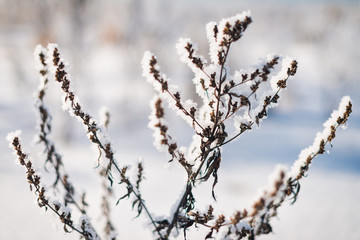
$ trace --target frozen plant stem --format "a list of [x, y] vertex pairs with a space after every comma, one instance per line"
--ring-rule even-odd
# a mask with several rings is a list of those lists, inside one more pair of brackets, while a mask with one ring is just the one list
[[[194, 138], [197, 142], [193, 144], [194, 148], [190, 149], [190, 153], [181, 155], [178, 160], [188, 174], [185, 190], [168, 226], [166, 226], [166, 238], [169, 238], [171, 232], [174, 227], [184, 228], [184, 231], [194, 223], [187, 215], [194, 207], [195, 200], [191, 191], [196, 183], [206, 181], [212, 176], [214, 178], [212, 188], [212, 195], [215, 200], [214, 188], [218, 181], [217, 171], [220, 167], [221, 157], [221, 146], [232, 141], [246, 131], [251, 129], [255, 122], [258, 126], [262, 118], [267, 117], [267, 109], [278, 102], [280, 89], [285, 88], [288, 78], [296, 73], [297, 63], [293, 60], [287, 59], [283, 61], [279, 56], [269, 56], [265, 62], [257, 69], [248, 73], [238, 74], [232, 77], [227, 61], [231, 45], [242, 37], [243, 33], [252, 21], [248, 11], [231, 18], [222, 20], [219, 24], [211, 23], [207, 29], [210, 47], [211, 64], [207, 64], [205, 58], [197, 54], [195, 45], [188, 39], [181, 39], [177, 47], [182, 61], [188, 64], [195, 74], [194, 81], [198, 95], [203, 99], [203, 105], [199, 108], [193, 104], [190, 111], [184, 110], [184, 105], [181, 101], [180, 92], [172, 93], [177, 87], [170, 85], [169, 80], [161, 73], [155, 56], [146, 52], [143, 61], [143, 74], [159, 93], [158, 97], [167, 99], [172, 109], [178, 109], [178, 113], [187, 121], [190, 117], [195, 131]], [[240, 111], [242, 115], [236, 116], [241, 120], [236, 123], [239, 132], [229, 139], [225, 127], [225, 121], [235, 117]], [[163, 108], [156, 105], [154, 109], [158, 112], [163, 112]], [[168, 142], [160, 139], [160, 145], [169, 146]], [[177, 148], [177, 144], [172, 148], [167, 148], [170, 154]], [[162, 136], [167, 136], [167, 126], [162, 134]], [[163, 119], [163, 113], [160, 118], [155, 114], [156, 118]], [[158, 122], [151, 119], [150, 124]], [[282, 68], [276, 67], [282, 62]], [[149, 127], [156, 129], [157, 125]], [[184, 216], [179, 214], [184, 210]], [[222, 226], [218, 221], [217, 226]], [[160, 138], [155, 138], [156, 142]], [[241, 87], [245, 89], [236, 89]]]
[[[93, 239], [99, 239], [95, 229], [87, 216], [86, 209], [87, 204], [85, 201], [85, 194], [84, 192], [81, 198], [81, 207], [75, 197], [75, 187], [70, 183], [68, 175], [66, 174], [61, 155], [57, 151], [53, 142], [49, 138], [51, 131], [51, 116], [45, 105], [44, 100], [45, 94], [46, 96], [47, 85], [49, 81], [48, 74], [48, 66], [46, 63], [46, 51], [40, 46], [38, 46], [35, 51], [35, 59], [38, 63], [38, 70], [40, 74], [40, 82], [37, 105], [40, 115], [40, 119], [38, 140], [44, 144], [45, 148], [46, 160], [44, 164], [45, 169], [47, 170], [47, 164], [50, 164], [54, 169], [56, 176], [55, 182], [52, 186], [56, 192], [60, 193], [59, 189], [57, 188], [59, 181], [65, 191], [63, 199], [64, 207], [68, 208], [72, 205], [76, 207], [79, 212], [84, 216], [80, 227], [83, 231], [83, 235], [86, 234]], [[71, 224], [70, 228], [74, 228], [70, 219], [71, 215], [66, 215], [62, 212], [60, 220], [67, 225]], [[49, 207], [54, 208], [59, 211], [62, 204], [58, 202]], [[63, 230], [67, 231], [65, 225]], [[14, 144], [17, 141], [13, 141]], [[48, 203], [47, 199], [45, 203]], [[20, 143], [19, 148], [21, 149]]]
[[105, 136], [102, 136], [103, 141], [100, 138], [99, 133], [104, 131], [97, 124], [90, 115], [84, 112], [74, 92], [70, 88], [70, 82], [68, 74], [64, 67], [66, 67], [64, 61], [60, 58], [60, 54], [56, 45], [50, 44], [48, 47], [48, 53], [52, 55], [52, 61], [55, 68], [56, 68], [55, 79], [57, 82], [61, 83], [61, 87], [64, 93], [63, 99], [65, 107], [64, 108], [68, 110], [70, 114], [80, 118], [87, 131], [88, 136], [90, 141], [98, 146], [100, 153], [98, 160], [101, 156], [102, 151], [109, 162], [106, 169], [106, 175], [111, 183], [112, 186], [113, 182], [113, 177], [111, 172], [113, 165], [120, 176], [120, 183], [125, 183], [128, 193], [121, 198], [130, 197], [131, 194], [135, 196], [137, 203], [142, 207], [138, 207], [140, 215], [142, 209], [144, 209], [147, 215], [158, 234], [162, 239], [162, 235], [158, 229], [156, 224], [139, 193], [136, 192], [134, 186], [126, 175], [127, 167], [120, 168], [115, 160], [112, 148], [110, 142], [102, 143], [106, 141]]
[[43, 143], [45, 147], [46, 159], [44, 164], [45, 170], [49, 162], [54, 168], [56, 174], [56, 178], [53, 186], [55, 189], [60, 181], [66, 193], [64, 200], [66, 206], [69, 203], [74, 204], [79, 211], [83, 214], [86, 214], [85, 208], [80, 206], [74, 197], [74, 193], [75, 191], [73, 185], [68, 181], [68, 176], [65, 172], [64, 164], [63, 164], [61, 155], [57, 151], [55, 145], [49, 138], [51, 131], [51, 122], [50, 120], [52, 117], [49, 112], [45, 105], [44, 100], [45, 94], [46, 96], [47, 85], [49, 81], [48, 74], [48, 67], [45, 60], [46, 50], [40, 46], [38, 46], [35, 51], [36, 59], [38, 58], [39, 62], [40, 83], [38, 96], [37, 103], [40, 116], [39, 133], [38, 137], [39, 141]]
[[[103, 191], [103, 194], [101, 200], [101, 205], [102, 213], [101, 211], [102, 216], [105, 220], [105, 225], [103, 229], [105, 234], [106, 238], [113, 240], [116, 240], [116, 236], [117, 234], [114, 223], [113, 222], [111, 217], [112, 213], [112, 208], [111, 199], [110, 199], [113, 195], [113, 190], [109, 182], [106, 177], [107, 176], [106, 172], [106, 168], [104, 167], [99, 171], [99, 175], [101, 179], [101, 183]], [[110, 121], [110, 114], [104, 106], [101, 110], [100, 116], [101, 120], [102, 118], [101, 125], [105, 127], [106, 131], [108, 131], [108, 129]]]
[[45, 188], [40, 186], [40, 177], [36, 173], [32, 166], [31, 160], [28, 160], [28, 155], [24, 153], [21, 146], [20, 137], [19, 138], [20, 132], [8, 134], [8, 140], [14, 149], [14, 153], [18, 156], [19, 163], [27, 169], [27, 179], [30, 186], [31, 192], [34, 187], [35, 189], [35, 193], [37, 196], [37, 202], [40, 207], [45, 207], [45, 211], [49, 209], [56, 214], [64, 225], [64, 231], [69, 232], [67, 228], [68, 227], [74, 231], [78, 232], [81, 235], [87, 240], [100, 240], [97, 234], [93, 228], [89, 228], [85, 225], [89, 224], [83, 220], [80, 227], [75, 227], [71, 218], [71, 213], [66, 211], [61, 211], [60, 205], [56, 203], [50, 205], [49, 200], [46, 196], [46, 192]]

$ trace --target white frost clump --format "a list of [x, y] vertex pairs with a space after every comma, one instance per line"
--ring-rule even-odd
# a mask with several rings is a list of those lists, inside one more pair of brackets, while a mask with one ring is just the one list
[[[164, 152], [168, 149], [167, 148], [166, 146], [161, 144], [161, 139], [162, 141], [163, 137], [160, 132], [160, 128], [155, 126], [159, 123], [159, 120], [156, 115], [156, 112], [157, 110], [155, 106], [156, 102], [160, 99], [161, 101], [161, 97], [156, 95], [155, 95], [151, 101], [150, 100], [151, 113], [149, 116], [149, 122], [148, 127], [153, 130], [153, 136], [154, 140], [153, 143], [156, 148], [160, 151]], [[162, 118], [161, 119], [161, 124], [166, 125], [166, 121]]]
[[65, 214], [66, 215], [67, 215], [71, 214], [72, 210], [71, 208], [67, 206], [61, 205], [61, 207], [59, 211]]
[[[195, 134], [192, 137], [192, 141], [188, 149], [187, 157], [186, 158], [193, 161], [193, 165], [195, 162], [196, 158], [200, 156], [201, 154], [201, 149], [199, 147], [201, 143], [201, 137], [199, 135]], [[198, 164], [200, 164], [199, 162]]]
[[262, 202], [263, 206], [259, 209], [254, 205], [249, 208], [250, 214], [254, 216], [253, 228], [257, 231], [257, 229], [261, 228], [261, 224], [263, 221], [264, 216], [271, 216], [276, 212], [273, 212], [277, 210], [271, 207], [273, 205], [279, 204], [282, 200], [286, 193], [285, 190], [286, 186], [286, 181], [287, 177], [286, 175], [287, 167], [282, 165], [277, 165], [274, 172], [270, 175], [267, 188], [262, 190], [257, 198], [256, 197], [254, 203]]
[[249, 223], [245, 221], [241, 220], [242, 221], [238, 221], [240, 222], [236, 224], [236, 228], [240, 230], [245, 229], [245, 230], [249, 230], [250, 231], [252, 229]]
[[12, 153], [15, 157], [15, 160], [14, 160], [16, 164], [20, 165], [20, 163], [18, 157], [17, 152], [14, 148], [13, 143], [14, 138], [16, 138], [16, 137], [20, 140], [21, 138], [20, 137], [22, 132], [21, 130], [17, 130], [13, 132], [7, 134], [6, 139], [8, 142], [8, 144], [9, 148], [14, 149]]
[[118, 234], [115, 232], [111, 232], [109, 236], [107, 238], [108, 240], [112, 240], [117, 238]]
[[[58, 66], [54, 66], [53, 62], [54, 58], [53, 54], [56, 48], [57, 49], [58, 49], [58, 45], [53, 43], [51, 43], [47, 45], [46, 63], [48, 66], [48, 68], [53, 75], [56, 75], [57, 69], [59, 65], [61, 64], [65, 67], [63, 69], [66, 73], [66, 78], [70, 83], [72, 80], [71, 76], [69, 73], [70, 65], [62, 58], [60, 53], [59, 59], [60, 58], [58, 65]], [[65, 92], [63, 92], [62, 97], [62, 110], [65, 111], [69, 112], [70, 116], [74, 117], [80, 121], [81, 122], [83, 122], [81, 118], [76, 116], [73, 106], [78, 104], [78, 105], [82, 106], [79, 99], [77, 95], [72, 96], [74, 97], [73, 101], [70, 101], [70, 100]], [[71, 88], [71, 86], [69, 86], [69, 91], [74, 92]]]
[[[161, 84], [155, 80], [150, 70], [151, 69], [150, 62], [152, 59], [153, 58], [157, 59], [156, 58], [153, 53], [149, 52], [151, 51], [146, 51], [142, 59], [141, 63], [143, 71], [143, 74], [142, 74], [151, 85], [153, 85], [154, 89], [159, 92], [161, 92]], [[154, 66], [156, 70], [160, 71], [160, 69], [158, 65], [157, 64]], [[161, 76], [164, 77], [166, 76]]]
[[[266, 205], [272, 201], [274, 202], [278, 202], [281, 198], [283, 195], [284, 191], [280, 191], [285, 189], [286, 185], [284, 179], [287, 179], [287, 175], [286, 177], [285, 174], [288, 170], [287, 166], [279, 164], [275, 166], [275, 169], [271, 174], [268, 179], [268, 186], [262, 189], [258, 192], [258, 196], [254, 199], [264, 198], [266, 201], [265, 205]], [[280, 189], [276, 189], [276, 183], [283, 181], [283, 184], [278, 188]], [[249, 212], [251, 212], [251, 209], [249, 209]]]
[[177, 51], [180, 56], [180, 60], [188, 65], [191, 70], [195, 73], [197, 73], [200, 71], [201, 71], [189, 58], [189, 53], [186, 49], [187, 46], [191, 46], [193, 50], [192, 55], [193, 57], [198, 58], [202, 61], [203, 65], [207, 63], [205, 58], [197, 53], [198, 49], [198, 48], [197, 44], [191, 42], [191, 39], [187, 38], [180, 38], [176, 46]]
[[80, 216], [79, 221], [79, 227], [81, 230], [83, 225], [84, 227], [86, 232], [90, 234], [90, 239], [95, 240], [100, 240], [99, 236], [96, 233], [92, 227], [90, 223], [90, 221], [87, 215], [84, 214]]
[[44, 54], [44, 56], [46, 56], [45, 53], [46, 54], [44, 50], [44, 47], [40, 44], [36, 46], [34, 52], [34, 58], [36, 66], [36, 69], [41, 69], [43, 66], [40, 60], [39, 56], [40, 54]]
[[[340, 101], [338, 109], [333, 111], [329, 119], [323, 124], [324, 128], [329, 129], [331, 126], [336, 124], [337, 122], [338, 117], [342, 117], [345, 112], [346, 112], [346, 108], [351, 100], [352, 99], [348, 96], [343, 96], [345, 97], [342, 97], [341, 101]], [[341, 125], [341, 126], [344, 130], [346, 127], [346, 125]]]
[[62, 205], [58, 200], [53, 200], [52, 203], [53, 206], [55, 206], [60, 209]]
[[[47, 46], [46, 63], [49, 67], [50, 72], [54, 74], [55, 75], [57, 68], [58, 67], [54, 66], [53, 59], [53, 53], [55, 49], [58, 49], [58, 45], [55, 43], [49, 43]], [[65, 63], [64, 59], [60, 56], [60, 61], [61, 63], [62, 61], [65, 66], [65, 70], [67, 70], [68, 67], [69, 69], [69, 64], [65, 64]]]
[[[20, 130], [16, 130], [16, 131], [8, 133], [6, 137], [7, 142], [8, 141], [10, 149], [11, 148], [13, 148], [13, 144], [12, 143], [14, 139], [15, 137], [16, 139], [16, 137], [20, 139], [20, 137], [22, 133], [22, 131]], [[15, 153], [16, 155], [16, 152]]]
[[[151, 52], [147, 51], [144, 55], [142, 62], [143, 75], [147, 80], [154, 88], [158, 93], [161, 98], [167, 101], [170, 109], [174, 110], [177, 114], [179, 116], [187, 122], [191, 126], [193, 126], [192, 118], [187, 115], [184, 111], [176, 106], [175, 93], [179, 93], [181, 97], [181, 92], [178, 86], [174, 84], [170, 84], [169, 85], [170, 81], [165, 74], [161, 73], [160, 68], [157, 63], [153, 65], [154, 69], [159, 72], [158, 78], [165, 82], [167, 86], [167, 90], [162, 92], [162, 84], [153, 76], [150, 64], [154, 57], [155, 61], [156, 58]], [[190, 99], [185, 101], [180, 101], [183, 108], [189, 114], [191, 107], [197, 107], [197, 104], [192, 100]]]
[[109, 110], [106, 106], [102, 106], [99, 111], [99, 118], [100, 116], [99, 120], [100, 126], [104, 126], [106, 128], [109, 122]]
[[[224, 35], [223, 31], [226, 26], [227, 23], [231, 23], [229, 24], [234, 25], [236, 21], [244, 21], [246, 17], [251, 17], [251, 12], [249, 11], [245, 11], [241, 13], [229, 18], [225, 18], [220, 21], [218, 26], [216, 22], [210, 22], [206, 25], [206, 29], [207, 35], [209, 41], [210, 51], [209, 53], [212, 63], [214, 63], [218, 61], [218, 53], [221, 49], [222, 47], [220, 46], [218, 41], [228, 37], [228, 36]], [[216, 24], [218, 28], [218, 32], [217, 37], [215, 40], [213, 30], [215, 26]]]
[[[227, 236], [222, 236], [221, 239], [226, 240], [230, 240], [239, 238], [238, 237], [235, 233], [239, 231], [245, 230], [246, 231], [251, 231], [252, 229], [251, 225], [247, 222], [245, 220], [241, 220], [235, 225], [237, 226], [232, 225], [230, 226], [231, 230], [229, 232], [233, 233]], [[223, 232], [223, 235], [227, 234], [225, 233], [227, 232]]]
[[40, 71], [44, 71], [45, 75], [41, 74], [40, 75], [40, 79], [39, 90], [44, 89], [45, 89], [46, 82], [45, 82], [47, 77], [48, 65], [44, 66], [42, 62], [41, 63], [40, 55], [43, 55], [45, 62], [46, 65], [47, 54], [46, 49], [41, 45], [37, 45], [34, 51], [34, 55], [36, 71], [37, 69], [40, 73]]

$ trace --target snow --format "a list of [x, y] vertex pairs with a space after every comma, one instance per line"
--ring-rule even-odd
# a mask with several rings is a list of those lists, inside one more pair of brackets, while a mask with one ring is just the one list
[[[195, 104], [209, 99], [203, 89], [198, 95], [191, 90], [193, 74], [179, 59], [174, 46], [180, 37], [189, 36], [198, 46], [197, 54], [207, 57], [209, 41], [203, 28], [209, 21], [217, 21], [247, 9], [251, 10], [253, 22], [240, 41], [230, 51], [229, 69], [250, 69], [257, 60], [271, 52], [296, 58], [299, 63], [299, 71], [291, 81], [277, 108], [269, 111], [269, 116], [258, 131], [247, 132], [240, 139], [224, 148], [222, 166], [219, 172], [219, 182], [215, 190], [219, 202], [213, 203], [211, 199], [211, 186], [203, 184], [197, 192], [197, 208], [204, 210], [211, 203], [218, 214], [224, 213], [229, 216], [247, 206], [261, 188], [267, 184], [267, 177], [273, 170], [276, 162], [291, 166], [299, 151], [313, 142], [315, 133], [322, 130], [321, 125], [338, 105], [342, 96], [351, 95], [354, 109], [345, 130], [339, 129], [330, 154], [315, 159], [307, 177], [302, 179], [300, 197], [293, 206], [286, 201], [273, 221], [273, 233], [258, 239], [359, 239], [359, 211], [360, 165], [358, 159], [360, 146], [358, 81], [360, 52], [355, 47], [360, 35], [358, 27], [359, 5], [333, 1], [329, 4], [299, 3], [295, 2], [257, 3], [253, 1], [200, 1], [180, 1], [171, 3], [165, 0], [149, 1], [110, 1], [106, 4], [92, 2], [82, 7], [67, 3], [56, 3], [51, 0], [40, 7], [36, 4], [15, 5], [26, 1], [2, 1], [0, 11], [0, 70], [1, 74], [0, 101], [1, 137], [0, 146], [2, 163], [0, 167], [0, 184], [3, 194], [0, 200], [3, 211], [0, 217], [0, 239], [79, 239], [76, 233], [65, 234], [62, 225], [50, 211], [45, 212], [34, 203], [35, 196], [31, 193], [22, 168], [13, 163], [11, 152], [4, 138], [15, 129], [22, 129], [22, 145], [30, 153], [44, 180], [50, 184], [53, 180], [42, 167], [43, 158], [37, 156], [44, 148], [32, 144], [32, 137], [36, 135], [37, 117], [32, 93], [39, 87], [37, 64], [33, 56], [34, 47], [40, 43], [57, 42], [63, 55], [71, 65], [72, 87], [89, 111], [94, 115], [104, 104], [110, 109], [111, 119], [109, 134], [119, 162], [133, 166], [139, 157], [143, 157], [146, 178], [142, 183], [143, 196], [152, 212], [159, 216], [167, 216], [182, 190], [185, 175], [180, 166], [172, 163], [152, 146], [152, 131], [146, 128], [150, 111], [149, 105], [153, 92], [141, 75], [141, 59], [145, 50], [149, 49], [157, 55], [162, 71], [167, 73], [173, 83], [183, 89], [182, 100], [193, 99]], [[90, 150], [90, 144], [80, 123], [61, 111], [61, 91], [51, 78], [45, 102], [53, 115], [52, 138], [63, 155], [66, 168], [78, 190], [86, 190], [90, 205], [89, 214], [101, 233], [102, 226], [97, 221], [100, 210], [99, 190], [100, 186], [96, 174], [97, 156]], [[124, 200], [117, 207], [113, 206], [119, 239], [152, 239], [151, 230], [142, 229], [150, 223], [143, 217], [133, 219], [137, 214], [131, 211], [131, 202]], [[192, 128], [169, 111], [165, 117], [178, 144], [188, 146], [192, 139]], [[189, 239], [205, 238], [200, 229], [188, 234]], [[213, 52], [207, 62], [217, 62], [217, 53]], [[215, 22], [206, 26], [209, 37]], [[122, 186], [116, 186], [117, 194], [121, 196]], [[188, 155], [197, 156], [189, 146]], [[206, 70], [218, 71], [213, 65]]]
[[81, 215], [79, 219], [79, 228], [80, 230], [82, 225], [84, 222], [85, 228], [84, 230], [88, 232], [92, 238], [90, 239], [95, 240], [100, 240], [99, 236], [97, 236], [96, 232], [92, 229], [90, 223], [90, 219], [85, 215]]
[[99, 120], [100, 126], [103, 126], [101, 127], [106, 128], [107, 126], [107, 124], [109, 124], [111, 120], [110, 117], [112, 116], [108, 115], [110, 111], [109, 110], [106, 106], [102, 106], [99, 111]]
[[13, 148], [13, 144], [12, 143], [14, 139], [15, 138], [19, 138], [19, 140], [22, 132], [21, 130], [16, 130], [16, 131], [8, 133], [6, 137], [7, 142], [8, 141], [10, 149], [11, 148]]
[[166, 121], [165, 122], [164, 118], [157, 118], [156, 115], [157, 110], [155, 106], [155, 103], [160, 100], [162, 102], [163, 102], [160, 97], [161, 96], [155, 95], [153, 99], [150, 102], [150, 106], [152, 110], [152, 111], [149, 117], [149, 122], [148, 127], [153, 130], [153, 136], [154, 140], [153, 143], [156, 148], [160, 151], [166, 152], [168, 146], [161, 144], [161, 140], [164, 138], [161, 134], [161, 131], [159, 127], [156, 127], [156, 126], [159, 122], [163, 125], [167, 126]]
[[218, 42], [223, 40], [227, 38], [226, 34], [224, 33], [224, 29], [225, 29], [227, 24], [229, 24], [232, 26], [234, 26], [237, 20], [238, 21], [243, 22], [246, 18], [247, 17], [251, 17], [251, 12], [248, 10], [231, 17], [228, 18], [224, 18], [219, 22], [218, 26], [219, 32], [217, 37], [218, 41]]

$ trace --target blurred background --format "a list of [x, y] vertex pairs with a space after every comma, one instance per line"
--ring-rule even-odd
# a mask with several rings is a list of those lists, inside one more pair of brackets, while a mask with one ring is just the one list
[[[198, 44], [200, 53], [207, 57], [208, 49], [205, 26], [209, 21], [218, 21], [246, 10], [251, 10], [253, 21], [241, 40], [233, 46], [230, 58], [232, 71], [252, 66], [269, 53], [275, 53], [296, 58], [299, 64], [296, 76], [291, 79], [278, 107], [270, 110], [269, 117], [260, 128], [244, 135], [240, 139], [224, 148], [222, 167], [218, 189], [226, 198], [222, 199], [228, 207], [221, 210], [226, 212], [245, 207], [258, 188], [267, 182], [266, 176], [278, 162], [290, 166], [302, 149], [311, 145], [317, 131], [322, 131], [322, 124], [337, 106], [342, 96], [349, 95], [353, 101], [353, 112], [345, 131], [339, 130], [330, 154], [319, 157], [314, 162], [301, 190], [299, 202], [280, 213], [273, 226], [275, 233], [259, 239], [359, 239], [360, 189], [360, 96], [360, 49], [358, 45], [360, 38], [360, 1], [343, 0], [323, 1], [210, 0], [184, 1], [150, 0], [108, 0], [104, 1], [86, 0], [0, 0], [0, 135], [2, 139], [0, 143], [0, 188], [3, 192], [0, 201], [3, 211], [0, 215], [0, 239], [77, 239], [76, 233], [65, 235], [50, 213], [42, 216], [34, 201], [34, 196], [29, 192], [22, 168], [16, 165], [4, 137], [11, 131], [22, 128], [24, 148], [30, 151], [41, 172], [41, 147], [33, 143], [33, 137], [36, 133], [37, 115], [35, 108], [35, 96], [39, 82], [34, 60], [33, 52], [37, 44], [57, 43], [63, 56], [71, 66], [72, 85], [84, 106], [95, 118], [99, 118], [98, 111], [104, 105], [110, 110], [111, 116], [109, 135], [117, 152], [117, 158], [127, 164], [132, 164], [140, 157], [144, 158], [147, 177], [144, 194], [148, 194], [150, 205], [167, 215], [174, 195], [168, 194], [170, 205], [166, 207], [154, 197], [154, 188], [167, 174], [159, 176], [159, 172], [177, 172], [173, 165], [164, 170], [168, 157], [156, 152], [152, 144], [152, 133], [147, 124], [153, 90], [143, 78], [140, 64], [144, 51], [149, 50], [157, 55], [162, 71], [182, 88], [188, 98], [196, 98], [192, 85], [192, 72], [178, 60], [175, 45], [180, 37], [189, 37]], [[96, 159], [80, 124], [61, 110], [60, 88], [52, 81], [46, 100], [53, 116], [53, 137], [64, 154], [65, 165], [79, 183], [80, 187], [96, 198], [96, 191], [99, 187], [94, 172]], [[169, 122], [171, 135], [178, 140], [179, 145], [186, 145], [191, 139], [192, 130], [168, 110], [166, 117]], [[123, 224], [119, 233], [126, 239], [151, 239], [150, 231], [138, 231], [139, 221], [134, 220]], [[175, 175], [168, 187], [183, 180], [183, 174]], [[179, 190], [168, 190], [165, 185], [163, 191], [173, 191], [176, 199]], [[125, 218], [133, 218], [135, 214], [128, 211]], [[125, 217], [120, 210], [114, 218]], [[54, 223], [57, 230], [50, 229]], [[148, 224], [144, 218], [142, 226]], [[94, 221], [102, 221], [95, 216]], [[90, 200], [97, 204], [99, 200]]]

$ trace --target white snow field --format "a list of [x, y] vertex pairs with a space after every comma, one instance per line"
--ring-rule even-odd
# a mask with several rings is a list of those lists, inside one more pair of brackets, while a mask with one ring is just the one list
[[[295, 58], [299, 64], [297, 74], [289, 80], [287, 90], [283, 93], [278, 107], [269, 111], [268, 119], [262, 122], [260, 129], [252, 130], [224, 147], [218, 183], [215, 189], [217, 203], [211, 197], [211, 182], [201, 185], [196, 192], [196, 208], [203, 210], [211, 203], [215, 209], [215, 215], [224, 214], [229, 215], [248, 206], [268, 180], [276, 165], [281, 164], [291, 167], [301, 150], [311, 145], [317, 133], [344, 96], [351, 96], [354, 109], [345, 130], [339, 128], [329, 153], [315, 158], [306, 178], [302, 178], [299, 199], [292, 205], [287, 200], [272, 221], [273, 233], [262, 235], [257, 239], [295, 239], [360, 240], [360, 81], [360, 49], [358, 45], [360, 37], [360, 5], [358, 1], [273, 1], [201, 0], [197, 1], [137, 0], [112, 0], [106, 1], [56, 0], [0, 0], [0, 139], [0, 239], [9, 240], [36, 239], [80, 239], [77, 233], [65, 233], [62, 225], [51, 211], [46, 212], [38, 207], [34, 194], [30, 192], [24, 168], [17, 164], [5, 138], [8, 133], [21, 128], [23, 149], [34, 161], [36, 170], [40, 172], [49, 189], [54, 180], [52, 174], [44, 171], [42, 147], [34, 143], [34, 137], [37, 132], [38, 113], [34, 107], [39, 81], [33, 55], [37, 44], [57, 43], [63, 56], [71, 66], [72, 86], [87, 111], [98, 120], [98, 111], [104, 106], [110, 111], [111, 117], [108, 135], [116, 151], [115, 156], [121, 165], [132, 165], [130, 176], [135, 177], [136, 164], [139, 158], [143, 159], [145, 175], [141, 188], [149, 209], [157, 217], [168, 216], [175, 201], [179, 198], [185, 178], [183, 169], [175, 162], [168, 164], [169, 156], [158, 152], [153, 145], [152, 130], [147, 127], [151, 110], [149, 103], [154, 91], [142, 75], [141, 61], [145, 51], [150, 51], [157, 56], [162, 70], [174, 82], [182, 88], [184, 99], [197, 97], [192, 84], [193, 73], [179, 58], [175, 46], [180, 38], [190, 38], [199, 45], [199, 53], [208, 58], [208, 44], [205, 27], [208, 22], [230, 17], [247, 10], [251, 11], [253, 22], [245, 32], [243, 38], [232, 47], [230, 55], [231, 70], [245, 69], [257, 64], [259, 59], [273, 53]], [[90, 217], [98, 232], [102, 232], [103, 224], [100, 205], [101, 182], [96, 171], [98, 150], [92, 147], [81, 124], [61, 109], [61, 92], [59, 86], [51, 80], [45, 101], [52, 115], [52, 135], [71, 180], [78, 192], [86, 191]], [[156, 239], [145, 215], [135, 218], [137, 212], [131, 210], [131, 201], [123, 200], [116, 207], [115, 202], [126, 191], [122, 185], [114, 184], [115, 195], [113, 199], [112, 214], [120, 239]], [[172, 135], [181, 146], [191, 142], [192, 128], [169, 109], [165, 111]], [[188, 239], [204, 239], [208, 229], [200, 228], [188, 232]], [[184, 238], [180, 231], [175, 240]]]

